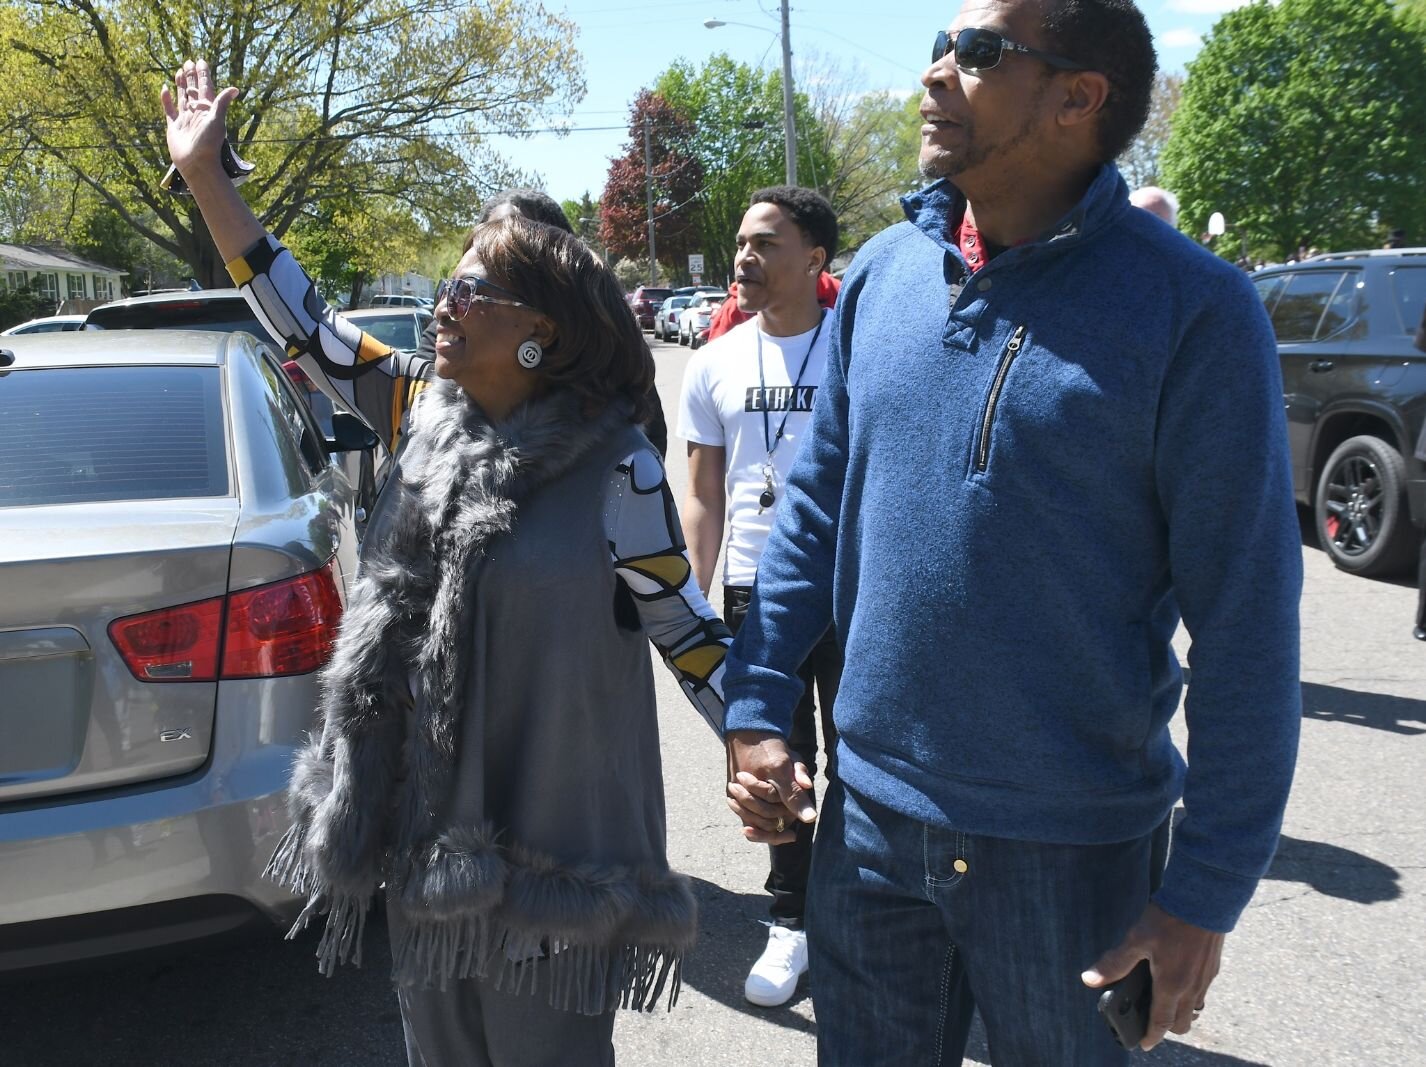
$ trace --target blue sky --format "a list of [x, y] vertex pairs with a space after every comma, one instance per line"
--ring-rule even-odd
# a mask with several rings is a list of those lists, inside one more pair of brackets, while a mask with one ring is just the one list
[[[562, 12], [580, 28], [575, 46], [583, 56], [588, 95], [564, 120], [573, 131], [564, 136], [545, 132], [529, 138], [496, 138], [495, 145], [517, 167], [540, 174], [546, 189], [558, 199], [576, 198], [586, 190], [597, 199], [605, 182], [609, 160], [620, 153], [627, 138], [628, 109], [638, 90], [651, 84], [673, 59], [684, 58], [697, 65], [719, 50], [748, 63], [774, 67], [780, 64], [776, 26], [777, 0], [574, 0], [563, 5], [546, 0], [549, 10]], [[847, 91], [912, 90], [929, 55], [935, 33], [950, 22], [959, 5], [888, 5], [872, 16], [867, 13], [882, 6], [861, 0], [794, 0], [790, 11], [795, 77], [799, 56], [812, 51], [844, 68], [860, 67], [859, 84], [848, 84]], [[1141, 0], [1165, 70], [1181, 69], [1199, 48], [1200, 38], [1222, 13], [1239, 5], [1243, 0]], [[709, 17], [748, 25], [706, 29], [702, 22]]]

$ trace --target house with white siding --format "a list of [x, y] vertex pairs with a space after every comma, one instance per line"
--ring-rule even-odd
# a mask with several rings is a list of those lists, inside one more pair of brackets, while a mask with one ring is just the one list
[[119, 298], [126, 272], [84, 259], [64, 249], [51, 246], [0, 244], [0, 288], [10, 291], [26, 286], [46, 296], [53, 303], [56, 313], [83, 313], [100, 304]]

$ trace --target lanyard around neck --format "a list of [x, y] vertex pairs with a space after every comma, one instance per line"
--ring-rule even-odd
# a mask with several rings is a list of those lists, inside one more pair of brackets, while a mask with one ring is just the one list
[[793, 395], [784, 411], [781, 422], [774, 437], [770, 437], [770, 428], [767, 401], [767, 388], [765, 382], [761, 326], [757, 327], [757, 349], [765, 447], [767, 456], [770, 460], [784, 435], [786, 423], [795, 401], [795, 392], [799, 387], [826, 318], [826, 312], [823, 310], [792, 387]]

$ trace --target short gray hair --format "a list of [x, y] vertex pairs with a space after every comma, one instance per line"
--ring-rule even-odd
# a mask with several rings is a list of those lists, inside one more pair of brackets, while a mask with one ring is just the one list
[[1135, 190], [1129, 196], [1129, 202], [1135, 206], [1151, 212], [1172, 226], [1176, 227], [1179, 208], [1178, 199], [1172, 192], [1156, 186], [1146, 186]]

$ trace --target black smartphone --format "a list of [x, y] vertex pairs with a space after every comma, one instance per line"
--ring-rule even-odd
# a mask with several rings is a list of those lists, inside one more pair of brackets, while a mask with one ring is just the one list
[[1144, 1038], [1148, 1028], [1152, 998], [1152, 982], [1149, 960], [1143, 960], [1124, 978], [1108, 986], [1099, 998], [1098, 1009], [1121, 1047], [1131, 1050], [1137, 1049]]

